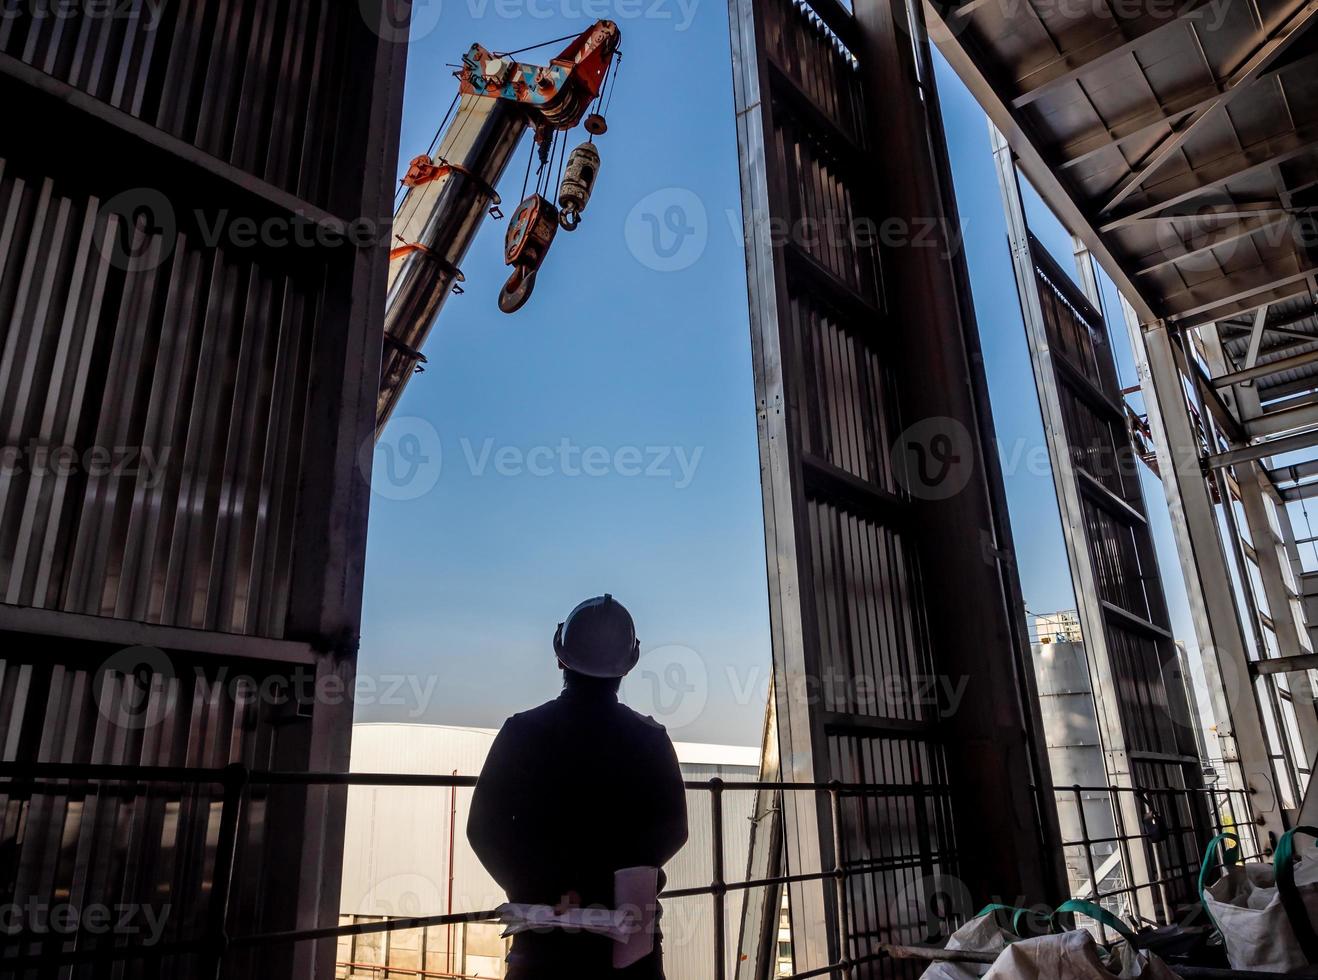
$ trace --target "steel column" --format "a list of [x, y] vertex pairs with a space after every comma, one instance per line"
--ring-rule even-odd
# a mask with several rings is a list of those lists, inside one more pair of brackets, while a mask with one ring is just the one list
[[[1119, 702], [1123, 679], [1115, 668], [1107, 634], [1107, 615], [1089, 542], [1080, 479], [1072, 458], [1073, 448], [1068, 434], [1058, 379], [1062, 366], [1056, 365], [1037, 278], [1035, 249], [1030, 236], [1012, 150], [993, 123], [988, 125], [1008, 229], [1009, 244], [1054, 479], [1079, 618], [1082, 626], [1086, 656], [1093, 679], [1092, 688], [1109, 783], [1124, 790], [1138, 785]], [[1132, 884], [1155, 879], [1143, 848], [1132, 848], [1126, 873]], [[1139, 806], [1132, 793], [1117, 793], [1113, 799], [1123, 810], [1125, 826], [1140, 827]], [[1158, 915], [1150, 894], [1142, 890], [1134, 894], [1143, 916], [1152, 919]]]
[[[989, 449], [992, 428], [962, 260], [949, 240], [955, 222], [923, 29], [900, 0], [869, 0], [850, 13], [833, 0], [732, 0], [732, 37], [768, 563], [776, 709], [782, 778], [925, 786], [922, 805], [885, 815], [871, 801], [840, 799], [838, 811], [800, 794], [784, 801], [783, 833], [797, 971], [827, 970], [848, 942], [861, 977], [882, 943], [924, 939], [925, 905], [946, 878], [960, 878], [976, 900], [999, 894], [1055, 899], [1061, 882], [1052, 801], [1035, 799], [1043, 756], [996, 458]], [[967, 694], [954, 706], [880, 694], [932, 681], [962, 685]], [[873, 231], [895, 218], [914, 231], [933, 225], [929, 248], [882, 246]], [[837, 867], [848, 873], [846, 893], [798, 877]], [[918, 458], [931, 451], [949, 465], [925, 485]], [[976, 911], [968, 894], [942, 924]], [[989, 836], [993, 847], [948, 847]]]
[[[1286, 579], [1289, 564], [1283, 532], [1280, 536], [1270, 520], [1264, 496], [1273, 492], [1265, 471], [1257, 461], [1242, 465], [1238, 474], [1238, 484], [1279, 652], [1280, 658], [1294, 658], [1314, 653], [1299, 606], [1298, 586], [1293, 590]], [[1305, 757], [1297, 761], [1307, 767], [1318, 754], [1318, 713], [1315, 709], [1314, 694], [1307, 671], [1297, 671], [1287, 675], [1295, 718]], [[1274, 497], [1273, 503], [1279, 519], [1287, 520], [1282, 502]], [[1302, 781], [1299, 788], [1302, 795], [1305, 786]]]
[[1159, 321], [1141, 327], [1131, 306], [1122, 302], [1156, 449], [1213, 713], [1231, 788], [1247, 790], [1258, 826], [1275, 840], [1286, 828], [1278, 800], [1261, 714], [1250, 681], [1247, 646], [1212, 498], [1200, 462], [1200, 442], [1189, 411], [1185, 384], [1166, 323]]
[[[807, 612], [799, 599], [808, 589], [809, 575], [802, 567], [801, 516], [806, 508], [802, 475], [795, 460], [801, 450], [789, 398], [790, 361], [783, 349], [784, 311], [790, 310], [785, 273], [767, 219], [786, 192], [783, 174], [771, 170], [767, 159], [774, 131], [764, 24], [751, 0], [730, 0], [733, 82], [741, 176], [754, 371], [755, 375], [773, 658], [773, 678], [781, 778], [789, 781], [816, 782], [823, 730], [804, 698], [791, 696], [808, 676], [820, 676], [818, 654], [806, 640]], [[796, 970], [818, 969], [831, 963], [824, 883], [818, 880], [789, 885]], [[786, 871], [791, 875], [818, 874], [823, 868], [821, 823], [825, 820], [816, 800], [805, 794], [791, 794], [784, 800], [783, 821]]]

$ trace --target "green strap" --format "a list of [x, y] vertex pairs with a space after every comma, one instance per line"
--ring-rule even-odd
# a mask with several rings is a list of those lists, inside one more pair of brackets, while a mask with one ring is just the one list
[[983, 908], [977, 913], [976, 918], [993, 915], [1000, 911], [1012, 913], [1010, 927], [1013, 933], [1018, 936], [1022, 935], [1020, 927], [1020, 918], [1030, 912], [1029, 908], [1011, 906], [1003, 904], [991, 903]]
[[1280, 839], [1274, 853], [1273, 862], [1278, 895], [1302, 950], [1311, 964], [1318, 964], [1318, 942], [1308, 910], [1296, 887], [1294, 880], [1294, 865], [1297, 860], [1293, 838], [1298, 832], [1318, 840], [1318, 827], [1300, 826], [1286, 831]]
[[1111, 929], [1127, 941], [1133, 948], [1138, 945], [1137, 938], [1129, 926], [1112, 913], [1095, 903], [1079, 899], [1071, 899], [1056, 908], [1049, 921], [1056, 929], [1056, 918], [1060, 915], [1068, 913], [1084, 915], [1101, 923]]
[[1240, 838], [1231, 832], [1217, 834], [1207, 845], [1201, 864], [1198, 881], [1198, 888], [1202, 906], [1211, 924], [1220, 932], [1220, 927], [1213, 916], [1206, 899], [1207, 877], [1210, 868], [1218, 867], [1214, 860], [1215, 850], [1219, 845], [1231, 840], [1235, 845], [1229, 849], [1223, 847], [1222, 865], [1228, 868], [1236, 865], [1240, 850]]

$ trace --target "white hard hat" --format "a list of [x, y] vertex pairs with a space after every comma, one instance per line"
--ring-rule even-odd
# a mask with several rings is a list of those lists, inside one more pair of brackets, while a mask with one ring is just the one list
[[559, 660], [567, 667], [583, 675], [599, 678], [620, 678], [627, 674], [639, 661], [640, 643], [636, 636], [634, 622], [626, 608], [609, 594], [584, 601], [573, 609], [564, 623], [559, 624], [554, 640], [554, 648]]

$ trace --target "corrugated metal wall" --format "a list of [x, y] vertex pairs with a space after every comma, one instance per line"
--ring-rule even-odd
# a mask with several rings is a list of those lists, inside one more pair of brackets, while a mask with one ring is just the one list
[[[829, 0], [733, 3], [733, 46], [763, 479], [778, 728], [784, 779], [796, 781], [852, 781], [885, 787], [874, 795], [843, 797], [838, 859], [850, 869], [845, 910], [834, 901], [831, 884], [793, 884], [790, 893], [796, 970], [821, 970], [840, 954], [865, 956], [880, 942], [917, 943], [972, 909], [938, 903], [944, 884], [961, 875], [966, 895], [1046, 893], [1048, 855], [1037, 845], [1038, 813], [1030, 794], [1043, 743], [1033, 742], [1023, 612], [1009, 607], [1015, 572], [995, 556], [1009, 547], [1000, 486], [982, 447], [990, 431], [982, 376], [972, 358], [973, 322], [960, 302], [965, 276], [950, 265], [939, 179], [937, 123], [918, 54], [928, 55], [904, 3], [873, 0], [848, 6]], [[795, 792], [784, 797], [787, 873], [799, 876], [833, 867], [832, 818], [825, 799]], [[947, 459], [946, 441], [966, 477], [959, 486], [924, 485], [920, 452]], [[982, 833], [987, 819], [1017, 851], [957, 850], [961, 839]], [[855, 968], [856, 976], [904, 976], [918, 969], [873, 961]], [[946, 693], [964, 684], [966, 699], [951, 705]]]
[[[395, 5], [381, 0], [127, 0], [110, 4], [39, 4], [0, 1], [0, 100], [7, 118], [0, 140], [0, 435], [0, 761], [344, 769], [352, 705], [320, 696], [314, 681], [350, 680], [355, 661], [370, 475], [360, 447], [371, 444], [405, 50]], [[195, 939], [215, 927], [207, 904], [213, 881], [220, 787], [69, 782], [0, 795], [0, 902], [149, 903], [168, 909], [164, 939]], [[246, 800], [231, 934], [323, 924], [337, 914], [337, 843], [331, 839], [343, 793], [255, 787]], [[284, 976], [309, 976], [325, 952], [305, 945], [261, 953], [260, 962]], [[133, 936], [67, 941], [46, 934], [47, 950], [131, 944]], [[163, 967], [127, 965], [125, 975], [189, 972], [193, 961], [174, 959]], [[100, 975], [101, 967], [83, 965], [64, 974]]]
[[1178, 721], [1191, 718], [1137, 471], [1138, 462], [1126, 423], [1111, 342], [1103, 316], [1053, 260], [1032, 235], [1027, 244], [1054, 376], [1042, 385], [1044, 399], [1054, 390], [1062, 421], [1053, 451], [1066, 453], [1073, 463], [1055, 478], [1072, 482], [1081, 520], [1071, 531], [1068, 548], [1086, 549], [1093, 580], [1077, 578], [1076, 588], [1098, 599], [1098, 612], [1081, 604], [1088, 655], [1109, 661], [1096, 667], [1098, 676], [1115, 678], [1115, 690], [1095, 689], [1097, 697], [1115, 702], [1115, 717], [1102, 714], [1104, 745], [1110, 754], [1108, 782], [1156, 791], [1148, 801], [1170, 832], [1161, 844], [1148, 844], [1147, 870], [1127, 869], [1133, 879], [1167, 877], [1159, 897], [1172, 909], [1197, 903], [1196, 866], [1212, 828], [1203, 798], [1155, 793], [1159, 790], [1203, 789], [1202, 768], [1192, 726]]
[[334, 210], [340, 204], [351, 205], [361, 190], [332, 180], [335, 166], [350, 167], [359, 133], [341, 125], [343, 102], [365, 81], [354, 69], [369, 6], [308, 0], [185, 0], [120, 0], [106, 4], [38, 4], [7, 0], [0, 7], [0, 51], [304, 200]]
[[[0, 472], [0, 594], [8, 604], [275, 638], [285, 635], [308, 397], [324, 275], [280, 266], [241, 249], [206, 247], [184, 232], [157, 235], [130, 228], [80, 188], [12, 169], [0, 172], [0, 416], [5, 423], [5, 445], [19, 449], [19, 465]], [[139, 234], [140, 263], [116, 263], [116, 237]], [[42, 466], [41, 454], [71, 454], [81, 462], [103, 453], [107, 466]]]
[[[134, 923], [153, 944], [189, 941], [208, 929], [223, 795], [221, 786], [50, 780], [34, 793], [0, 786], [0, 903], [29, 907], [33, 900], [46, 907], [138, 909]], [[52, 762], [217, 768], [236, 763], [258, 768], [271, 764], [276, 711], [255, 695], [261, 675], [228, 677], [222, 665], [207, 662], [179, 663], [177, 675], [123, 673], [94, 658], [78, 663], [51, 663], [52, 657], [29, 662], [10, 657], [0, 663], [0, 740], [6, 760], [25, 755]], [[235, 932], [253, 932], [263, 922], [264, 886], [260, 870], [272, 858], [263, 811], [267, 793], [259, 789], [253, 792], [242, 840], [232, 923]], [[158, 968], [184, 977], [201, 968], [202, 960], [193, 954], [167, 957]], [[23, 751], [24, 733], [39, 732], [38, 743]], [[69, 975], [100, 975], [95, 968], [84, 966]]]

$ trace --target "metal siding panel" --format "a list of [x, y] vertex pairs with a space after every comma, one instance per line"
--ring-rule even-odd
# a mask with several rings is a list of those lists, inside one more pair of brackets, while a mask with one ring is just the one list
[[[358, 610], [353, 592], [365, 539], [364, 516], [342, 505], [365, 500], [355, 450], [370, 428], [383, 293], [364, 273], [384, 274], [382, 249], [243, 247], [225, 237], [207, 243], [195, 206], [260, 220], [332, 208], [350, 216], [379, 213], [395, 175], [394, 153], [401, 112], [402, 51], [370, 31], [371, 2], [240, 0], [124, 0], [109, 17], [83, 7], [42, 19], [29, 4], [0, 16], [0, 85], [29, 116], [46, 106], [57, 140], [0, 145], [0, 431], [7, 446], [91, 448], [149, 448], [158, 470], [90, 475], [82, 464], [63, 470], [6, 467], [0, 477], [0, 610], [6, 630], [28, 629], [20, 607], [236, 634], [197, 644], [241, 654], [293, 630], [341, 670], [352, 666]], [[74, 640], [11, 632], [0, 668], [0, 746], [6, 759], [309, 766], [347, 748], [347, 718], [318, 703], [313, 723], [246, 701], [216, 679], [250, 669], [228, 655], [202, 655], [170, 654], [177, 677], [96, 674], [108, 655], [84, 618], [48, 618]], [[164, 938], [191, 938], [210, 921], [205, 904], [215, 866], [220, 797], [214, 788], [92, 785], [0, 797], [0, 847], [18, 855], [16, 875], [2, 875], [0, 901], [60, 891], [78, 901], [113, 903], [119, 895], [174, 905]], [[233, 931], [292, 927], [334, 906], [333, 802], [323, 808], [307, 793], [282, 794], [273, 826], [266, 791], [254, 791], [241, 832], [245, 847], [234, 895]], [[144, 218], [123, 227], [105, 203], [147, 179], [167, 195], [179, 228], [164, 235]], [[343, 540], [329, 559], [294, 535], [333, 510]], [[162, 720], [146, 732], [124, 727], [106, 717], [140, 694]], [[62, 149], [86, 128], [113, 164], [82, 168]], [[300, 855], [298, 874], [281, 877], [286, 862], [267, 860], [267, 845]], [[248, 171], [240, 174], [171, 141], [169, 133]], [[318, 602], [322, 621], [290, 613], [296, 580], [304, 607]], [[195, 959], [171, 956], [160, 967], [166, 974], [195, 972]], [[123, 235], [140, 246], [137, 263], [113, 261]], [[308, 480], [307, 460], [335, 459], [334, 469]], [[278, 950], [262, 964], [287, 976]], [[60, 976], [91, 975], [100, 966], [59, 971]], [[302, 201], [260, 184], [267, 178]], [[141, 975], [131, 964], [115, 975]]]

